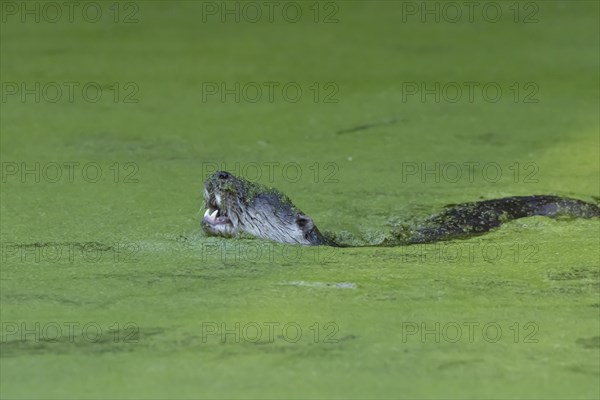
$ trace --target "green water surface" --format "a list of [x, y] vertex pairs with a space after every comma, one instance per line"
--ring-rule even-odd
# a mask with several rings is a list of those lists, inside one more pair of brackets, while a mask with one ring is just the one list
[[[4, 398], [594, 398], [600, 397], [600, 223], [596, 220], [552, 220], [540, 217], [514, 221], [489, 234], [466, 240], [412, 247], [335, 249], [281, 245], [259, 240], [210, 238], [201, 234], [202, 182], [215, 169], [225, 169], [282, 190], [324, 230], [375, 243], [400, 224], [438, 211], [446, 204], [515, 195], [556, 194], [592, 201], [599, 196], [599, 5], [592, 1], [494, 2], [503, 15], [492, 23], [477, 7], [472, 23], [465, 15], [457, 22], [410, 14], [422, 2], [295, 2], [303, 14], [296, 23], [282, 17], [283, 2], [269, 21], [263, 2], [255, 2], [264, 14], [255, 24], [248, 8], [239, 21], [212, 11], [226, 6], [243, 13], [244, 2], [151, 2], [97, 3], [103, 15], [96, 23], [76, 9], [70, 22], [65, 8], [59, 22], [16, 13], [3, 2], [0, 63], [1, 84], [2, 229], [0, 395]], [[411, 94], [414, 87], [434, 90], [431, 95]], [[444, 2], [428, 2], [442, 12]], [[471, 100], [466, 85], [476, 87]]]

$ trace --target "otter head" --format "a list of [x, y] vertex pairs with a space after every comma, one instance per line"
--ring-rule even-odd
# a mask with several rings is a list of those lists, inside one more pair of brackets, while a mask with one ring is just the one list
[[285, 195], [274, 189], [236, 177], [226, 171], [218, 171], [211, 175], [204, 183], [204, 198], [206, 210], [201, 225], [204, 231], [210, 235], [230, 237], [245, 233], [250, 235], [283, 243], [310, 245], [324, 244], [324, 239], [314, 224], [313, 220], [295, 207]]

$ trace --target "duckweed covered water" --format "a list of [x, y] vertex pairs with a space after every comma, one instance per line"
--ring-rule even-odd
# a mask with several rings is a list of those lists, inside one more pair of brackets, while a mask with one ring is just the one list
[[203, 178], [216, 169], [226, 169], [282, 190], [325, 231], [374, 242], [396, 227], [440, 210], [446, 204], [512, 195], [559, 194], [592, 201], [599, 196], [598, 37], [597, 2], [496, 3], [504, 15], [493, 23], [476, 13], [473, 22], [425, 21], [408, 7], [421, 2], [378, 2], [298, 3], [304, 16], [295, 24], [281, 17], [222, 22], [219, 2], [121, 3], [120, 14], [98, 2], [104, 14], [96, 23], [76, 12], [71, 23], [66, 14], [56, 23], [19, 14], [5, 8], [1, 28], [2, 233], [0, 394], [6, 398], [595, 398], [599, 397], [599, 220], [553, 220], [537, 217], [512, 222], [489, 234], [465, 240], [410, 247], [345, 249], [287, 246], [258, 240], [207, 238], [200, 231]]

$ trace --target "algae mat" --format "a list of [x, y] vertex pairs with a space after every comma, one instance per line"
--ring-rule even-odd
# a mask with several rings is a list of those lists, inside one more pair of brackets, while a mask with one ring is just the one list
[[215, 169], [226, 169], [281, 189], [322, 228], [376, 243], [387, 232], [451, 203], [512, 195], [552, 193], [593, 201], [599, 197], [598, 2], [590, 2], [254, 2], [1, 2], [1, 229], [1, 398], [596, 398], [600, 395], [599, 256], [599, 220], [556, 220], [533, 218], [515, 221], [487, 235], [466, 240], [412, 247], [335, 249], [286, 246], [258, 240], [207, 238], [200, 231], [202, 180]]

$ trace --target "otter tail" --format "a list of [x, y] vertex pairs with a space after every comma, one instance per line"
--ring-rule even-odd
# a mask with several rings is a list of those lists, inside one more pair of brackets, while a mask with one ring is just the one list
[[407, 241], [409, 243], [424, 243], [476, 235], [490, 231], [505, 222], [525, 217], [536, 216], [559, 217], [563, 216], [585, 218], [600, 217], [600, 206], [575, 199], [546, 195], [534, 195], [532, 196], [519, 196], [454, 205], [442, 212], [429, 218], [412, 232]]

